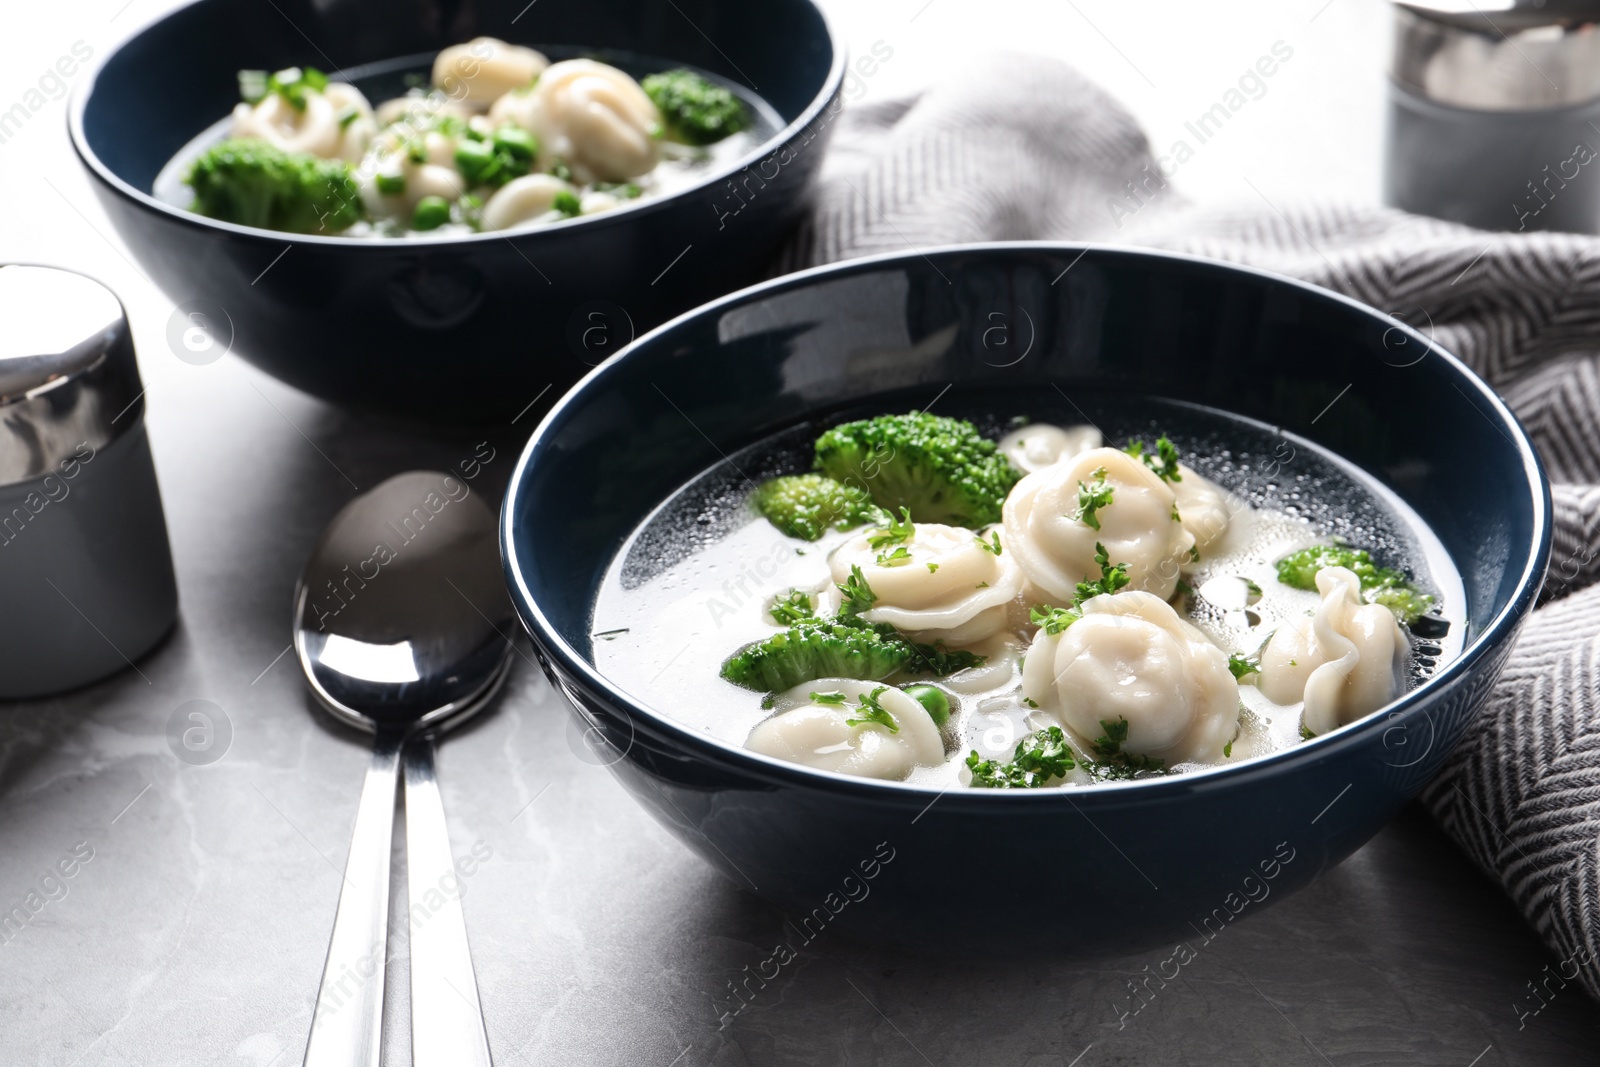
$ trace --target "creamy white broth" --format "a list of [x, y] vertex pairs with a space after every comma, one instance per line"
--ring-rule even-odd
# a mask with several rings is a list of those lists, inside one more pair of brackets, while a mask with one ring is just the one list
[[[830, 586], [829, 554], [855, 533], [830, 531], [814, 543], [786, 537], [744, 503], [752, 486], [724, 473], [699, 503], [700, 525], [654, 566], [639, 567], [640, 557], [656, 555], [690, 510], [664, 505], [617, 554], [597, 596], [593, 618], [594, 664], [620, 687], [644, 702], [723, 742], [743, 747], [756, 724], [806, 702], [804, 694], [777, 697], [766, 709], [761, 695], [719, 678], [719, 666], [735, 650], [780, 631], [765, 611], [773, 596], [791, 589], [816, 590]], [[1230, 528], [1183, 576], [1184, 584], [1169, 603], [1222, 650], [1254, 655], [1276, 629], [1312, 614], [1321, 596], [1279, 583], [1274, 563], [1290, 552], [1344, 534], [1359, 548], [1371, 542], [1386, 563], [1402, 562], [1436, 600], [1437, 613], [1452, 621], [1444, 638], [1414, 639], [1405, 685], [1408, 689], [1457, 653], [1466, 634], [1459, 612], [1465, 600], [1458, 578], [1437, 538], [1395, 498], [1332, 457], [1320, 456], [1270, 490], [1239, 467], [1250, 453], [1201, 452], [1175, 432], [1185, 463], [1238, 496], [1230, 499]], [[1005, 762], [1026, 734], [1061, 722], [1052, 714], [1023, 705], [1018, 664], [1035, 628], [1027, 623], [1025, 595], [1011, 615], [1013, 632], [967, 647], [988, 655], [985, 665], [940, 680], [921, 675], [893, 682], [936, 682], [951, 696], [952, 714], [942, 729], [947, 757], [939, 767], [916, 767], [903, 781], [938, 788], [964, 783], [968, 752]], [[1238, 762], [1301, 744], [1301, 705], [1273, 705], [1254, 685], [1241, 684], [1238, 733], [1223, 764]], [[1070, 771], [1065, 786], [1093, 784], [1088, 772]], [[1362, 496], [1356, 507], [1330, 508], [1340, 494]], [[773, 464], [734, 458], [746, 471], [773, 470]], [[824, 679], [797, 688], [823, 691], [847, 684]], [[1166, 769], [1176, 774], [1218, 764], [1177, 763]], [[1378, 535], [1379, 519], [1391, 528]]]
[[[730, 79], [666, 59], [612, 50], [596, 51], [554, 47], [544, 50], [551, 61], [594, 58], [638, 81], [653, 73], [683, 68], [732, 93], [745, 106], [750, 126], [706, 146], [692, 146], [664, 140], [659, 143], [660, 159], [650, 170], [627, 180], [640, 188], [638, 197], [620, 199], [615, 206], [589, 211], [568, 219], [550, 211], [498, 229], [479, 229], [453, 220], [427, 230], [413, 230], [400, 217], [367, 218], [337, 232], [337, 236], [355, 239], [387, 238], [426, 239], [467, 236], [479, 232], [503, 233], [566, 224], [614, 211], [625, 211], [636, 204], [671, 195], [726, 170], [774, 137], [786, 124], [781, 115], [757, 93]], [[230, 114], [211, 124], [182, 146], [157, 174], [150, 192], [156, 199], [179, 209], [192, 210], [197, 197], [184, 180], [202, 154], [232, 136], [240, 136], [235, 115]], [[407, 84], [426, 81], [431, 62], [414, 57], [359, 66], [337, 74], [333, 86], [352, 85], [363, 94], [374, 112], [411, 92]], [[592, 183], [574, 180], [573, 189], [582, 198], [600, 190]], [[364, 161], [350, 160], [353, 173], [360, 171]]]

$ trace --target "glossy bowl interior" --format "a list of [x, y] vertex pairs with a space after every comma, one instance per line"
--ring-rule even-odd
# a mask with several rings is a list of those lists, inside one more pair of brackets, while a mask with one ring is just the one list
[[[488, 0], [470, 5], [395, 5], [378, 0], [199, 0], [160, 18], [100, 58], [83, 80], [68, 111], [72, 141], [111, 219], [146, 271], [178, 305], [176, 316], [203, 314], [217, 342], [300, 389], [338, 402], [453, 420], [509, 421], [546, 385], [558, 391], [645, 330], [697, 304], [755, 280], [802, 211], [838, 109], [846, 57], [813, 0], [768, 0], [758, 5], [722, 0], [594, 0], [577, 5]], [[486, 34], [567, 54], [634, 55], [695, 67], [748, 87], [775, 110], [783, 128], [759, 148], [685, 189], [594, 217], [508, 234], [368, 240], [276, 233], [210, 220], [157, 200], [150, 192], [159, 170], [190, 140], [228, 114], [238, 98], [237, 71], [312, 64], [339, 78], [410, 57], [424, 70], [439, 48]]]
[[[501, 536], [513, 598], [551, 677], [563, 688], [617, 775], [658, 818], [713, 864], [799, 916], [824, 911], [873, 935], [944, 944], [992, 941], [997, 924], [1059, 914], [1029, 944], [1128, 949], [1220, 923], [1302, 884], [1358, 847], [1426, 783], [1472, 718], [1534, 599], [1549, 556], [1549, 493], [1537, 458], [1517, 421], [1488, 387], [1427, 338], [1363, 305], [1299, 282], [1236, 266], [1163, 253], [1012, 243], [846, 262], [741, 292], [671, 322], [592, 373], [549, 414], [530, 440], [505, 502]], [[1082, 390], [1189, 401], [1265, 423], [1345, 457], [1407, 503], [1444, 543], [1464, 582], [1468, 634], [1462, 654], [1382, 712], [1292, 750], [1206, 772], [1072, 790], [938, 792], [808, 770], [719, 742], [621, 691], [591, 665], [590, 612], [602, 574], [621, 543], [666, 496], [731, 453], [794, 424], [898, 409], [965, 394], [1010, 398], [1003, 415]], [[845, 877], [861, 879], [870, 868], [879, 882], [874, 905], [832, 909]], [[973, 925], [962, 913], [974, 906], [988, 919]]]

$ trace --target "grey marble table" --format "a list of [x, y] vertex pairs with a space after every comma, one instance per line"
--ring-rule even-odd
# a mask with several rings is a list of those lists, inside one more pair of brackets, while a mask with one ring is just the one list
[[[183, 616], [174, 634], [136, 669], [61, 699], [0, 706], [0, 913], [38, 903], [31, 924], [0, 937], [0, 1065], [296, 1065], [302, 1055], [367, 754], [361, 741], [316, 716], [287, 647], [292, 582], [321, 527], [351, 495], [404, 468], [454, 466], [487, 438], [496, 455], [474, 486], [498, 498], [521, 440], [552, 399], [545, 395], [514, 424], [457, 432], [394, 424], [327, 408], [228, 358], [194, 368], [164, 349], [171, 299], [152, 288], [109, 230], [66, 146], [58, 99], [0, 141], [0, 258], [61, 263], [105, 278], [128, 302], [149, 390], [149, 420], [178, 566]], [[542, 675], [523, 657], [497, 709], [442, 746], [439, 769], [456, 855], [488, 855], [463, 885], [490, 1040], [501, 1067], [555, 1063], [651, 1065], [962, 1064], [1086, 1067], [1108, 1064], [1569, 1064], [1600, 1061], [1600, 1009], [1569, 987], [1532, 1016], [1528, 985], [1555, 964], [1500, 893], [1415, 810], [1307, 890], [1226, 929], [1172, 980], [1135, 1002], [1128, 983], [1172, 954], [1170, 949], [1093, 962], [1039, 959], [1026, 966], [888, 951], [824, 933], [724, 1027], [728, 987], [773, 951], [784, 917], [704, 866], [644, 814], [588, 753]], [[963, 49], [1025, 45], [1069, 58], [1129, 103], [1159, 143], [1272, 39], [1293, 41], [1298, 67], [1183, 176], [1185, 193], [1212, 200], [1243, 191], [1242, 175], [1271, 195], [1371, 196], [1377, 172], [1374, 125], [1381, 101], [1378, 0], [1237, 0], [1224, 17], [1207, 5], [1015, 0], [827, 0], [857, 50], [882, 38], [896, 51], [871, 93], [893, 93], [937, 72]], [[94, 0], [81, 6], [19, 5], [0, 40], [0, 111], [79, 36], [97, 51], [174, 0]], [[396, 877], [386, 1062], [409, 1063], [404, 877]], [[172, 743], [191, 700], [218, 708], [213, 747], [198, 755]], [[1035, 917], [991, 913], [978, 900], [955, 905], [952, 920], [979, 923], [1001, 935]], [[73, 877], [45, 882], [46, 871], [69, 856]]]

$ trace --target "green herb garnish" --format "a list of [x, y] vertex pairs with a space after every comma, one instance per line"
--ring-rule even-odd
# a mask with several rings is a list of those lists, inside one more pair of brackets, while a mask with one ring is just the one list
[[1097, 531], [1102, 528], [1096, 513], [1101, 508], [1112, 504], [1114, 487], [1106, 481], [1107, 470], [1102, 466], [1093, 472], [1093, 481], [1090, 485], [1080, 481], [1078, 487], [1079, 518], [1088, 526]]
[[888, 686], [881, 686], [862, 696], [860, 704], [861, 717], [846, 719], [847, 725], [856, 726], [871, 724], [881, 725], [893, 734], [898, 732], [898, 725], [893, 716], [879, 704], [879, 695], [890, 690]]
[[1142, 440], [1138, 439], [1132, 440], [1125, 450], [1128, 454], [1141, 461], [1163, 480], [1170, 482], [1182, 481], [1182, 476], [1178, 469], [1179, 463], [1179, 452], [1173, 443], [1164, 435], [1157, 439], [1155, 450], [1153, 454], [1147, 450]]
[[908, 542], [913, 538], [915, 531], [908, 507], [900, 507], [899, 516], [887, 515], [884, 527], [879, 531], [868, 536], [869, 547], [876, 550], [890, 545]]
[[1054, 778], [1063, 778], [1077, 763], [1061, 728], [1053, 726], [1029, 735], [1018, 743], [1012, 760], [1004, 763], [981, 759], [976, 749], [971, 751], [965, 762], [971, 773], [971, 786], [979, 788], [1039, 788]]

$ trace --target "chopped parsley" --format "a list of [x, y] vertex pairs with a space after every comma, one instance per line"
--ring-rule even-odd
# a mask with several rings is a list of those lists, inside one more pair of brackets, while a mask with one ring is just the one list
[[908, 508], [900, 507], [900, 517], [886, 514], [886, 523], [882, 529], [868, 536], [869, 547], [875, 550], [884, 548], [889, 545], [909, 542], [913, 537], [915, 532]]
[[1315, 739], [1318, 735], [1310, 731], [1303, 722], [1300, 727], [1300, 735], [1303, 741], [1308, 741]]
[[928, 562], [926, 566], [930, 574], [938, 572], [939, 564], [935, 562]]
[[1119, 717], [1117, 721], [1101, 720], [1102, 736], [1091, 743], [1096, 759], [1082, 761], [1083, 767], [1099, 780], [1132, 779], [1146, 774], [1159, 775], [1167, 773], [1163, 760], [1140, 754], [1129, 753], [1123, 749], [1130, 728], [1126, 718]]
[[1107, 470], [1102, 466], [1093, 472], [1094, 481], [1089, 484], [1079, 481], [1078, 486], [1079, 518], [1088, 526], [1097, 531], [1102, 528], [1096, 513], [1101, 508], [1109, 506], [1113, 501], [1113, 486], [1106, 481]]
[[1077, 765], [1062, 728], [1053, 726], [1024, 737], [1018, 744], [1012, 759], [1004, 763], [981, 759], [976, 749], [971, 751], [965, 762], [971, 773], [971, 786], [978, 788], [1039, 788], [1054, 778], [1062, 778]]
[[890, 550], [886, 550], [878, 553], [875, 560], [876, 564], [881, 567], [895, 567], [904, 565], [912, 561], [912, 556], [908, 548], [902, 545]]
[[792, 626], [803, 621], [815, 618], [814, 608], [809, 594], [799, 590], [792, 590], [777, 598], [768, 612], [779, 625]]
[[843, 706], [846, 702], [846, 697], [844, 693], [836, 690], [830, 691], [814, 691], [809, 694], [809, 698], [813, 704], [833, 706]]
[[1149, 452], [1141, 439], [1132, 440], [1125, 450], [1129, 455], [1140, 460], [1159, 477], [1168, 482], [1182, 481], [1182, 476], [1178, 469], [1179, 463], [1179, 455], [1177, 447], [1164, 435], [1157, 439], [1154, 452]]
[[910, 673], [926, 673], [942, 677], [964, 669], [980, 666], [985, 662], [984, 657], [965, 650], [949, 651], [941, 641], [930, 644], [912, 643], [913, 657], [905, 669]]
[[1254, 658], [1235, 654], [1229, 654], [1228, 665], [1230, 672], [1236, 680], [1241, 680], [1250, 675], [1259, 673], [1259, 662]]
[[859, 726], [873, 724], [883, 726], [891, 733], [897, 733], [899, 728], [894, 718], [879, 702], [880, 695], [890, 690], [888, 686], [881, 686], [863, 695], [859, 704], [860, 717], [846, 719], [847, 726]]
[[991, 531], [988, 541], [980, 535], [975, 538], [979, 547], [997, 557], [1002, 556], [1002, 547], [997, 531]]
[[1075, 604], [1080, 605], [1092, 597], [1104, 594], [1114, 594], [1129, 584], [1128, 567], [1126, 563], [1111, 564], [1107, 550], [1102, 543], [1097, 542], [1095, 560], [1101, 569], [1101, 577], [1094, 581], [1086, 581], [1077, 583]]
[[1082, 618], [1081, 613], [1071, 609], [1055, 607], [1044, 607], [1036, 606], [1030, 610], [1030, 619], [1034, 624], [1043, 628], [1048, 635], [1056, 636]]
[[840, 616], [857, 616], [871, 609], [878, 597], [871, 589], [858, 565], [853, 565], [849, 576], [845, 582], [836, 584], [843, 597], [839, 612]]

